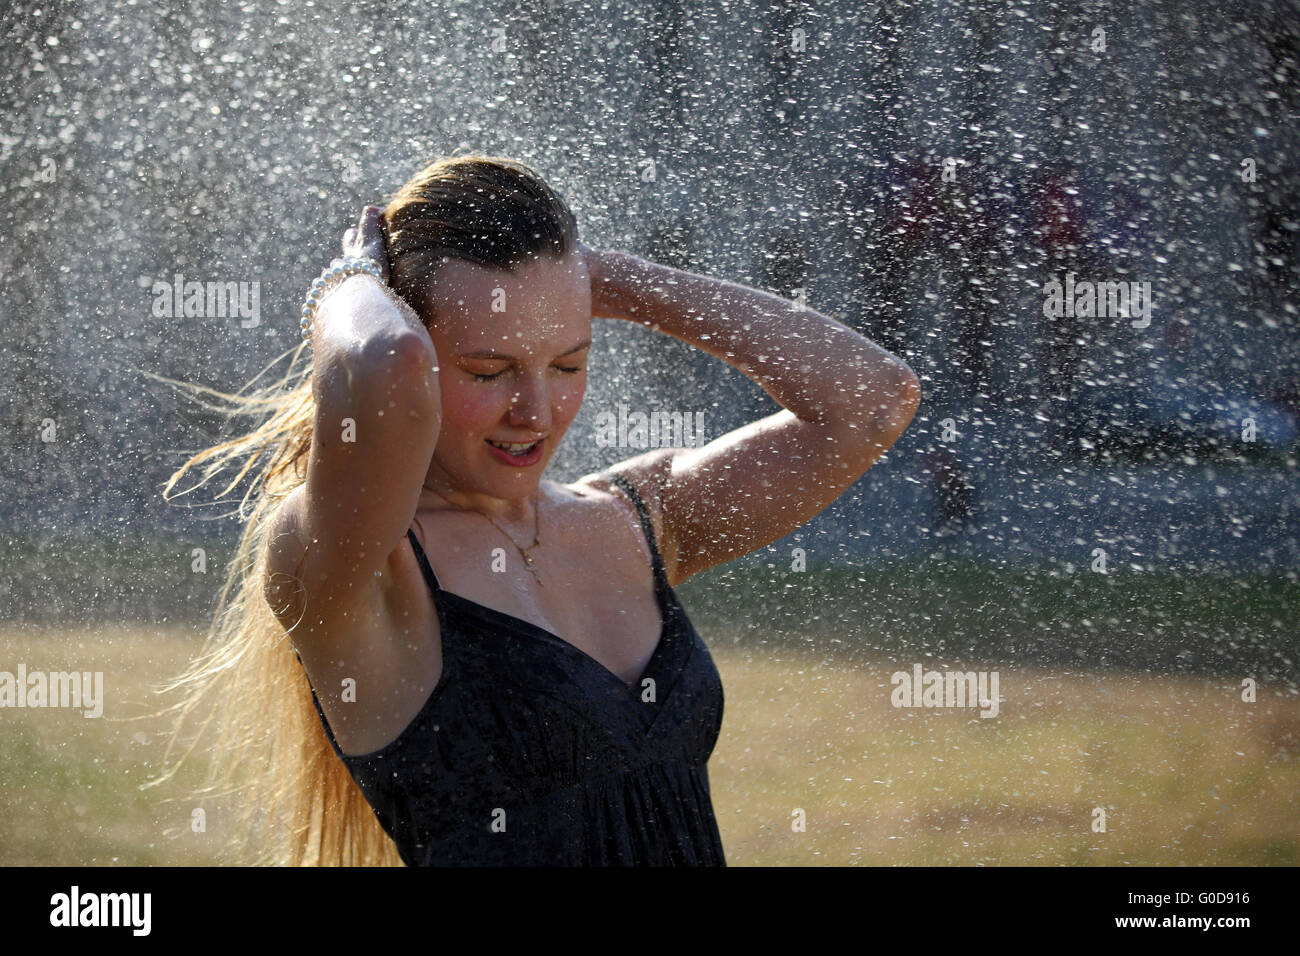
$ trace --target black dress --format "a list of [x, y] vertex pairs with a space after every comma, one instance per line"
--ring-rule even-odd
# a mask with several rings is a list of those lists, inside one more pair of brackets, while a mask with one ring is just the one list
[[312, 696], [327, 736], [408, 865], [604, 866], [609, 865], [726, 865], [711, 801], [707, 765], [723, 721], [723, 692], [714, 662], [669, 585], [645, 506], [630, 483], [616, 474], [610, 477], [635, 503], [652, 556], [656, 596], [663, 624], [660, 640], [642, 676], [632, 687], [580, 649], [541, 627], [442, 589], [413, 531], [407, 535], [433, 596], [440, 622], [443, 665], [441, 677], [418, 715], [391, 743], [366, 755], [344, 755], [337, 745], [313, 689]]

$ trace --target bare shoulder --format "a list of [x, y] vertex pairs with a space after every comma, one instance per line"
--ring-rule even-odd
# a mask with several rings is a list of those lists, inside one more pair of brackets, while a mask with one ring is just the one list
[[635, 489], [647, 508], [658, 547], [670, 585], [675, 587], [680, 583], [677, 567], [677, 546], [670, 529], [665, 526], [663, 506], [663, 491], [671, 476], [673, 463], [677, 449], [666, 448], [653, 450], [617, 463], [602, 470], [585, 475], [573, 482], [571, 488], [580, 490], [593, 489], [601, 491], [617, 502], [619, 507], [632, 516], [639, 528], [640, 522], [634, 505], [612, 481], [611, 476], [617, 474], [626, 479]]
[[307, 542], [302, 539], [300, 509], [306, 486], [301, 485], [286, 496], [277, 506], [268, 520], [263, 590], [267, 602], [278, 620], [290, 631], [305, 610], [305, 589], [301, 577], [302, 568], [307, 552]]
[[[269, 519], [264, 594], [300, 659], [339, 746], [348, 754], [369, 753], [391, 742], [416, 715], [442, 676], [441, 632], [436, 612], [413, 551], [405, 539], [388, 555], [377, 576], [350, 590], [351, 598], [340, 601], [335, 589], [314, 579], [308, 556], [317, 542], [305, 540], [300, 488], [286, 497]], [[366, 689], [364, 706], [344, 703], [338, 690], [348, 682]]]
[[419, 588], [419, 571], [408, 545], [400, 547], [391, 554], [378, 575], [343, 589], [315, 579], [312, 559], [324, 545], [310, 538], [304, 514], [307, 487], [301, 484], [276, 505], [274, 513], [268, 518], [263, 576], [263, 595], [272, 612], [301, 652], [306, 644], [325, 644], [338, 651], [338, 644], [359, 640], [358, 634], [365, 635], [364, 642], [373, 645], [391, 631], [387, 618], [396, 597], [404, 610], [411, 601], [401, 602], [400, 596]]

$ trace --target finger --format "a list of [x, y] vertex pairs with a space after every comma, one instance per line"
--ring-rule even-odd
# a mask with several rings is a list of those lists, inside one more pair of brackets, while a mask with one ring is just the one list
[[382, 208], [375, 206], [367, 206], [363, 214], [359, 241], [362, 245], [364, 254], [377, 262], [385, 278], [387, 278], [387, 261], [385, 244], [381, 226]]
[[356, 239], [357, 231], [355, 227], [349, 227], [344, 234], [342, 242], [343, 251], [347, 253], [352, 249]]
[[367, 206], [363, 211], [359, 225], [359, 234], [360, 242], [368, 249], [373, 248], [377, 242], [382, 246], [382, 236], [379, 225], [379, 218], [382, 211], [376, 206]]

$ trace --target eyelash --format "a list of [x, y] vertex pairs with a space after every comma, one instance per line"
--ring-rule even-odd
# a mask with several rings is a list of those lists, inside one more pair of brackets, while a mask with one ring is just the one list
[[[504, 374], [506, 370], [489, 375], [472, 373], [476, 381], [490, 381]], [[581, 367], [570, 368], [566, 367], [557, 367], [559, 371], [569, 374], [576, 374], [582, 371]]]

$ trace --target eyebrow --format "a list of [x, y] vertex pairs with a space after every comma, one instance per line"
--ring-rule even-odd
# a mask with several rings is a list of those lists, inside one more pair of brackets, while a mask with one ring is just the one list
[[[516, 357], [489, 350], [478, 350], [471, 352], [461, 353], [461, 358], [471, 358], [490, 359], [514, 361]], [[589, 347], [592, 339], [587, 339], [557, 357], [565, 357]]]

